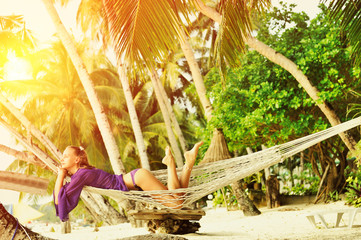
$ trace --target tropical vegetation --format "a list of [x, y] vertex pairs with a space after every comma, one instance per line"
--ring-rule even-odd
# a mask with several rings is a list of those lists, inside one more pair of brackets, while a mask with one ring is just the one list
[[[12, 81], [0, 81], [1, 99], [1, 124], [14, 133], [19, 133], [28, 143], [26, 151], [33, 152], [42, 162], [47, 155], [56, 163], [66, 145], [82, 146], [87, 149], [92, 164], [109, 172], [120, 173], [142, 166], [154, 170], [164, 167], [161, 162], [165, 146], [170, 144], [178, 159], [178, 166], [182, 165], [181, 152], [200, 138], [207, 143], [201, 150], [199, 161], [207, 154], [206, 149], [215, 145], [212, 139], [216, 131], [222, 135], [227, 150], [223, 158], [247, 154], [247, 148], [257, 151], [323, 130], [360, 114], [358, 102], [361, 88], [358, 52], [360, 48], [357, 28], [360, 24], [339, 13], [340, 7], [350, 1], [332, 1], [331, 10], [325, 5], [320, 5], [320, 13], [312, 20], [304, 12], [296, 13], [293, 5], [282, 4], [280, 8], [273, 8], [263, 12], [269, 1], [253, 1], [254, 5], [243, 5], [236, 1], [220, 1], [215, 4], [199, 1], [146, 1], [138, 6], [139, 1], [129, 1], [129, 5], [122, 5], [110, 0], [100, 2], [83, 0], [79, 8], [78, 19], [84, 30], [84, 38], [79, 44], [59, 25], [59, 40], [53, 41], [44, 49], [37, 48], [29, 30], [21, 28], [22, 18], [18, 16], [0, 17], [0, 41], [5, 44], [0, 45], [0, 80], [6, 80], [5, 64], [11, 54], [29, 59], [32, 67], [31, 79], [19, 79]], [[349, 203], [358, 206], [361, 201], [358, 194], [361, 178], [355, 162], [358, 150], [359, 131], [353, 130], [342, 136], [328, 139], [285, 161], [270, 168], [270, 173], [278, 176], [284, 194], [316, 194], [316, 200], [338, 200], [338, 194], [346, 193]], [[9, 169], [54, 179], [54, 169], [44, 171], [44, 165], [35, 167], [19, 158]], [[232, 206], [238, 206], [238, 200], [232, 194], [235, 190], [233, 185], [214, 193], [217, 205], [230, 200]], [[266, 182], [263, 172], [243, 179], [248, 193], [253, 182]], [[20, 103], [17, 116], [5, 99]], [[114, 51], [118, 57], [116, 65], [109, 60], [107, 51]], [[140, 15], [128, 15], [124, 18], [119, 17], [138, 7]], [[36, 127], [53, 145], [34, 134]], [[51, 1], [44, 0], [50, 12], [54, 13]], [[346, 35], [340, 33], [344, 28], [353, 30]], [[95, 41], [103, 47], [91, 49]], [[273, 58], [271, 54], [282, 55], [282, 60]], [[352, 6], [347, 6], [348, 12], [353, 13]], [[86, 39], [89, 29], [92, 39]], [[38, 147], [45, 155], [38, 155]], [[25, 118], [33, 125], [26, 124]], [[292, 68], [284, 67], [290, 63]], [[156, 32], [146, 31], [152, 28]]]

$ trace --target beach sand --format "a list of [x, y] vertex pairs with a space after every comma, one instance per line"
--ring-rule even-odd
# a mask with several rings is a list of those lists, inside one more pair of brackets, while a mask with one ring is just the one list
[[[190, 240], [201, 240], [245, 239], [249, 240], [258, 239], [266, 240], [273, 239], [336, 239], [340, 240], [347, 239], [361, 239], [361, 213], [356, 215], [353, 228], [347, 228], [348, 220], [348, 215], [345, 213], [339, 227], [335, 229], [336, 217], [336, 213], [330, 213], [325, 215], [325, 220], [330, 228], [328, 229], [322, 226], [320, 220], [316, 217], [317, 229], [312, 225], [305, 216], [311, 213], [322, 210], [344, 209], [351, 208], [343, 201], [337, 201], [337, 202], [313, 204], [304, 203], [287, 205], [277, 208], [269, 209], [266, 207], [260, 207], [261, 215], [249, 217], [245, 217], [241, 211], [228, 211], [224, 208], [204, 208], [206, 215], [199, 221], [201, 226], [198, 232], [190, 234], [179, 235]], [[44, 229], [41, 231], [33, 230], [38, 232], [45, 236], [61, 240], [96, 240], [111, 240], [140, 235], [144, 235], [150, 233], [144, 228], [134, 228], [128, 223], [111, 226], [100, 227], [98, 232], [94, 232], [94, 227], [85, 227], [73, 229], [71, 234], [60, 234], [60, 229], [55, 228], [56, 232], [54, 233]]]

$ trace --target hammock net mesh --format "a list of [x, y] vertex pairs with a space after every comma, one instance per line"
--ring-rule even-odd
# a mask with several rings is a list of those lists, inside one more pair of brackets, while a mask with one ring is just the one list
[[[322, 141], [361, 124], [361, 117], [349, 121], [327, 129], [295, 140], [260, 151], [251, 154], [219, 161], [202, 164], [194, 167], [192, 171], [189, 187], [173, 190], [151, 191], [134, 191], [124, 192], [116, 190], [110, 190], [87, 187], [85, 189], [92, 192], [108, 196], [116, 200], [120, 201], [124, 199], [139, 201], [156, 206], [160, 208], [184, 208], [191, 207], [191, 204], [201, 198], [219, 189], [232, 183], [278, 163]], [[158, 170], [152, 172], [164, 185], [167, 181], [167, 170]], [[177, 169], [179, 175], [182, 169]]]

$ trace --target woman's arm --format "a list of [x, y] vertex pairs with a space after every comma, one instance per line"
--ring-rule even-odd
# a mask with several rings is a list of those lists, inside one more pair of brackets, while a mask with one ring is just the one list
[[84, 185], [88, 185], [89, 181], [93, 181], [95, 178], [89, 178], [89, 173], [86, 171], [81, 171], [84, 169], [79, 169], [76, 173], [72, 175], [70, 182], [63, 185], [63, 182], [66, 176], [66, 170], [60, 168], [58, 174], [54, 189], [54, 199], [56, 214], [63, 221], [68, 220], [68, 214], [77, 206], [81, 192], [84, 186]]
[[54, 196], [55, 204], [58, 204], [58, 199], [59, 193], [62, 187], [63, 187], [63, 183], [65, 178], [67, 174], [67, 170], [63, 168], [58, 168], [58, 174], [54, 189]]

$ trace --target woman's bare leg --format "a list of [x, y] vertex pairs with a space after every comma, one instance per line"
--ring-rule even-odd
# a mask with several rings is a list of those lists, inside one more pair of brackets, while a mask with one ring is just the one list
[[189, 151], [185, 152], [184, 155], [186, 161], [184, 166], [183, 167], [180, 179], [180, 187], [183, 188], [187, 188], [189, 183], [191, 172], [195, 162], [198, 151], [200, 146], [203, 145], [203, 141], [196, 143], [193, 148]]
[[167, 165], [168, 177], [168, 189], [171, 190], [177, 189], [180, 188], [180, 184], [177, 173], [176, 168], [176, 166], [174, 158], [172, 154], [169, 146], [167, 146], [165, 150], [165, 156], [162, 161], [163, 164]]

